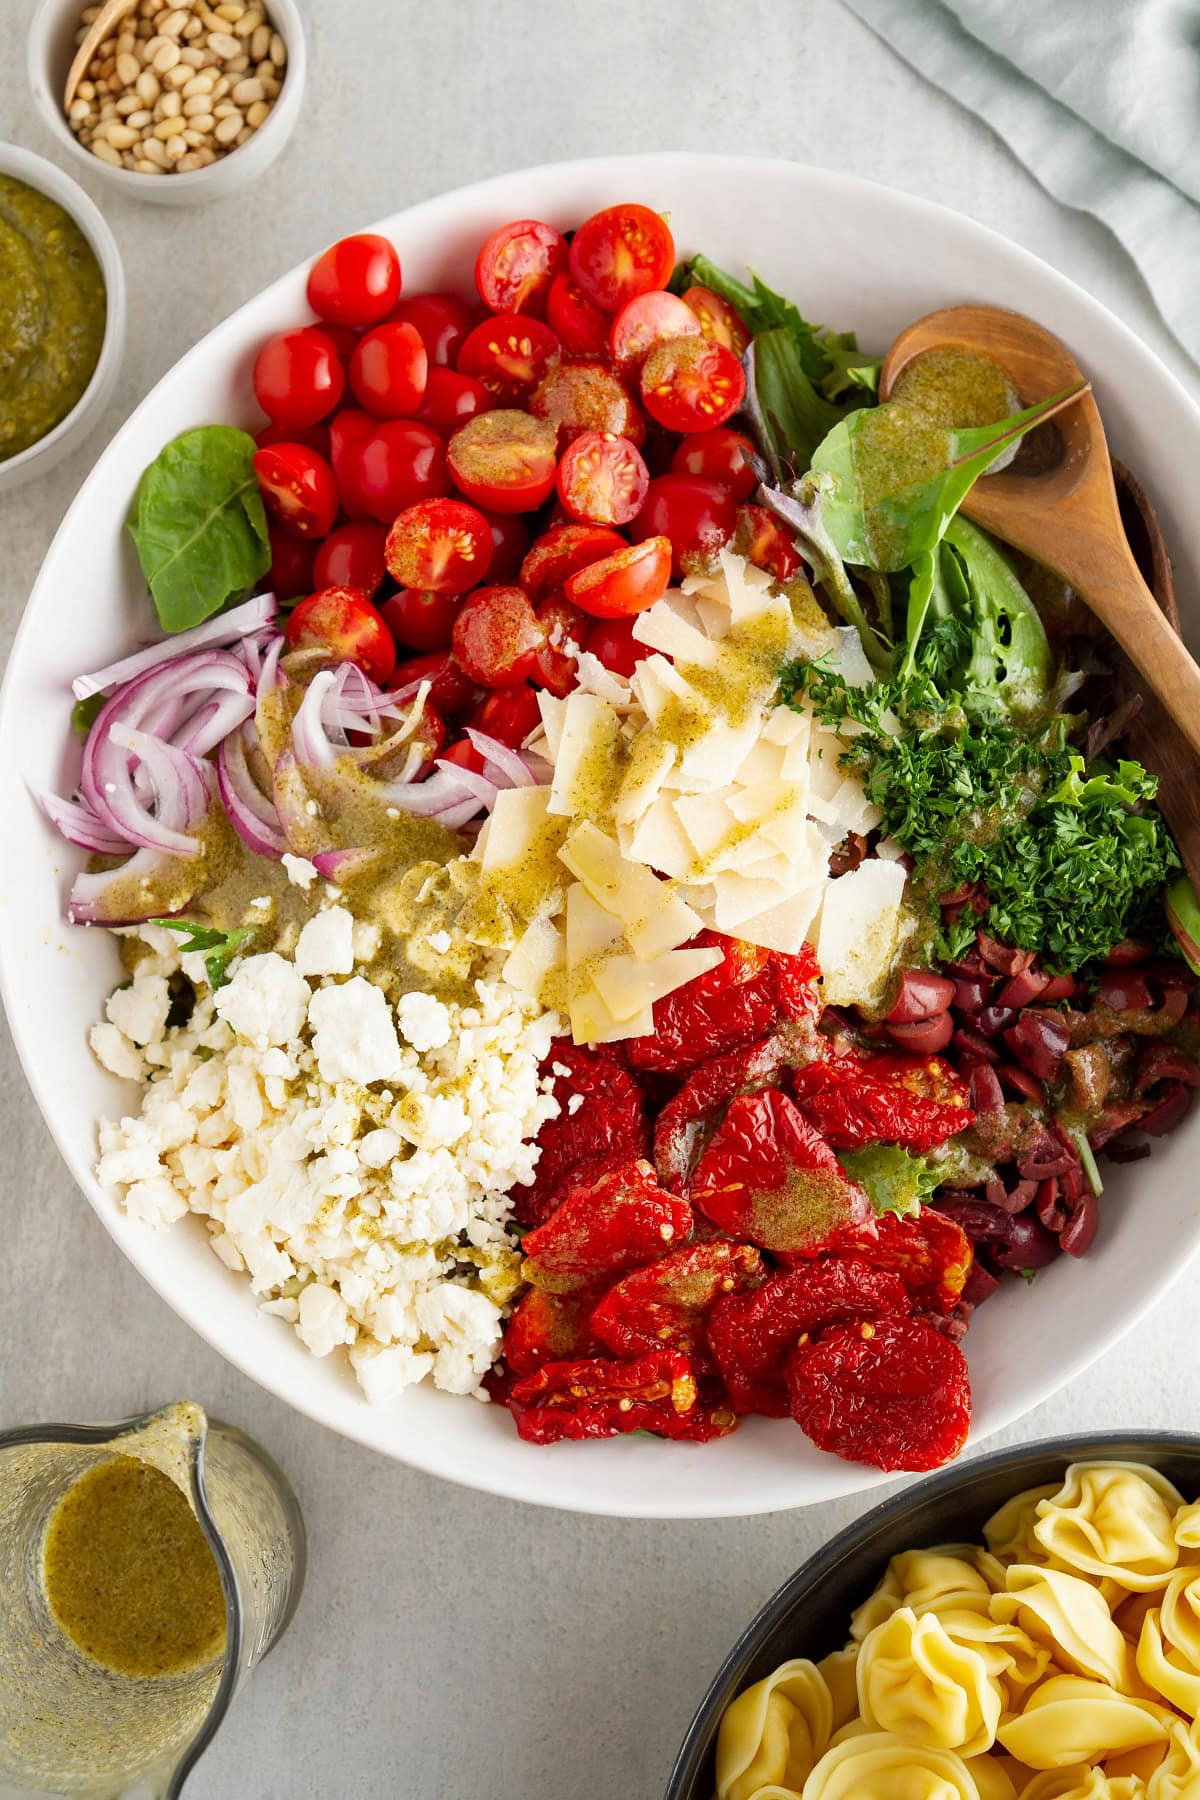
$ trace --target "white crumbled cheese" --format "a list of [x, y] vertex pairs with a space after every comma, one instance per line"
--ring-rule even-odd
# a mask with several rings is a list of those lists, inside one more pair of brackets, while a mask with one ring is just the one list
[[450, 1016], [446, 1006], [433, 995], [415, 990], [401, 996], [396, 1009], [401, 1032], [412, 1047], [419, 1051], [440, 1049], [450, 1040], [451, 1028]]
[[260, 1048], [285, 1044], [298, 1036], [303, 1026], [311, 992], [308, 984], [290, 962], [274, 951], [241, 959], [230, 982], [216, 994], [215, 1011], [237, 1034]]
[[106, 1017], [124, 1036], [135, 1044], [143, 1046], [161, 1041], [166, 1029], [166, 1022], [171, 1003], [168, 981], [164, 975], [138, 973], [128, 986], [117, 989], [109, 998], [106, 1007]]
[[282, 864], [288, 876], [289, 882], [307, 892], [318, 877], [319, 872], [314, 864], [306, 858], [285, 852], [282, 857]]
[[369, 921], [356, 920], [353, 925], [352, 942], [354, 964], [368, 964], [376, 959], [382, 942], [382, 932], [379, 926]]
[[339, 985], [323, 988], [314, 993], [308, 1007], [308, 1021], [313, 1034], [313, 1044], [320, 1076], [329, 1083], [346, 1080], [362, 1085], [397, 1078], [402, 1067], [399, 1041], [384, 992], [359, 975]]
[[318, 1357], [324, 1357], [340, 1345], [353, 1343], [357, 1335], [344, 1300], [334, 1288], [319, 1282], [313, 1282], [304, 1288], [299, 1295], [297, 1333], [310, 1351]]
[[115, 1075], [123, 1078], [139, 1080], [145, 1078], [146, 1064], [136, 1044], [111, 1022], [97, 1022], [90, 1030], [89, 1044], [101, 1065]]
[[433, 1373], [435, 1385], [451, 1393], [464, 1394], [474, 1392], [499, 1351], [501, 1310], [483, 1293], [449, 1283], [419, 1295], [416, 1305], [417, 1319], [424, 1333], [439, 1349]]
[[431, 933], [427, 940], [428, 947], [439, 955], [443, 955], [450, 950], [453, 941], [449, 932], [445, 930], [439, 930]]
[[294, 955], [295, 968], [304, 976], [349, 975], [355, 965], [353, 915], [345, 907], [333, 906], [317, 913], [305, 923], [300, 932]]

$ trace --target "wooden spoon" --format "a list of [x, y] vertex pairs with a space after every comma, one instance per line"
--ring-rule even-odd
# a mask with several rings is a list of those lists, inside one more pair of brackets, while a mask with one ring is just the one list
[[115, 28], [137, 6], [137, 0], [104, 0], [96, 17], [92, 22], [74, 57], [67, 76], [64, 92], [63, 111], [69, 111], [79, 83], [83, 78], [99, 45], [112, 35]]

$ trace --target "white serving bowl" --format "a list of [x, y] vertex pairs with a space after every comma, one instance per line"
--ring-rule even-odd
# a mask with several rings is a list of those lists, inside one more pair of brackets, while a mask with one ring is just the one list
[[[93, 1178], [96, 1118], [130, 1108], [136, 1093], [93, 1063], [85, 1037], [119, 971], [112, 938], [62, 925], [63, 899], [78, 857], [55, 836], [33, 803], [29, 789], [71, 790], [79, 758], [67, 724], [72, 676], [110, 661], [147, 635], [151, 618], [122, 522], [142, 468], [176, 432], [212, 420], [244, 421], [252, 412], [248, 371], [257, 346], [274, 329], [305, 317], [303, 266], [284, 276], [195, 346], [132, 415], [82, 488], [52, 544], [17, 638], [0, 704], [0, 844], [0, 986], [26, 1072], [60, 1151], [112, 1237], [164, 1298], [218, 1350], [282, 1399], [347, 1436], [435, 1474], [515, 1498], [601, 1514], [668, 1517], [743, 1515], [831, 1499], [884, 1481], [879, 1472], [818, 1453], [789, 1423], [753, 1419], [725, 1440], [698, 1447], [632, 1439], [536, 1448], [521, 1443], [504, 1411], [420, 1388], [377, 1410], [367, 1406], [340, 1358], [312, 1359], [286, 1324], [257, 1312], [246, 1279], [232, 1275], [209, 1250], [196, 1219], [159, 1234], [131, 1221]], [[465, 284], [481, 239], [505, 219], [534, 215], [566, 228], [606, 203], [637, 198], [669, 213], [680, 249], [700, 248], [734, 268], [751, 263], [814, 318], [857, 329], [865, 346], [883, 349], [903, 324], [940, 305], [977, 299], [1027, 311], [1065, 339], [1093, 381], [1116, 450], [1150, 489], [1175, 558], [1184, 619], [1200, 621], [1200, 516], [1194, 504], [1194, 469], [1200, 462], [1200, 412], [1154, 356], [1092, 298], [1024, 250], [944, 208], [836, 173], [753, 159], [662, 154], [564, 164], [505, 176], [424, 203], [375, 226], [397, 242], [408, 290]], [[976, 1400], [976, 1441], [1048, 1397], [1133, 1326], [1177, 1275], [1200, 1237], [1193, 1182], [1200, 1120], [1156, 1145], [1152, 1162], [1109, 1173], [1100, 1240], [1080, 1265], [1064, 1257], [1029, 1290], [1014, 1282], [981, 1311], [966, 1342]], [[80, 570], [87, 570], [86, 606], [78, 604]], [[69, 604], [71, 633], [57, 629]]]
[[79, 141], [63, 113], [62, 96], [76, 46], [74, 40], [85, 0], [40, 0], [31, 20], [27, 40], [27, 75], [34, 101], [45, 124], [61, 148], [99, 180], [130, 198], [174, 206], [194, 205], [226, 196], [260, 176], [280, 155], [299, 118], [307, 76], [307, 47], [302, 15], [294, 0], [267, 0], [267, 13], [287, 46], [288, 56], [280, 93], [263, 125], [241, 146], [202, 169], [157, 177], [105, 163]]
[[87, 387], [69, 413], [49, 432], [22, 451], [0, 463], [0, 495], [45, 472], [78, 445], [93, 428], [114, 390], [124, 349], [126, 321], [126, 294], [123, 268], [113, 235], [93, 202], [76, 182], [47, 160], [14, 144], [0, 144], [0, 175], [9, 176], [44, 194], [71, 215], [96, 255], [106, 288], [106, 325], [98, 359]]

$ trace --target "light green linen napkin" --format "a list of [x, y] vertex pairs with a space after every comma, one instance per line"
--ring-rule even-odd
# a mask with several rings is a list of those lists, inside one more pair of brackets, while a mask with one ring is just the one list
[[847, 5], [918, 71], [986, 120], [1053, 196], [1104, 221], [1135, 260], [1168, 324], [1194, 358], [1200, 361], [1200, 0], [844, 0]]

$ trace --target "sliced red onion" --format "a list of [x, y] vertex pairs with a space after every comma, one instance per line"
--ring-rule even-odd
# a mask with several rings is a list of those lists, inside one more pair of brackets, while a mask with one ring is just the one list
[[276, 616], [278, 608], [274, 594], [257, 595], [229, 611], [187, 631], [149, 646], [92, 674], [77, 677], [72, 685], [77, 700], [100, 693], [109, 693], [138, 676], [199, 649], [231, 643], [260, 628]]
[[253, 736], [253, 728], [247, 720], [241, 728], [224, 739], [218, 748], [216, 762], [218, 787], [224, 809], [235, 831], [249, 849], [264, 857], [278, 860], [289, 846], [273, 798], [264, 793], [255, 779], [247, 753], [257, 741]]
[[[442, 763], [435, 773], [422, 782], [392, 782], [379, 784], [378, 797], [384, 805], [394, 805], [420, 816], [438, 818], [450, 811], [458, 812], [468, 799], [472, 802], [470, 816], [480, 808], [481, 800], [464, 779], [467, 773], [456, 765]], [[493, 800], [495, 790], [492, 783]]]
[[435, 765], [438, 770], [449, 773], [459, 785], [475, 796], [478, 805], [490, 809], [494, 805], [498, 791], [497, 784], [485, 774], [470, 769], [448, 760], [439, 758]]
[[76, 846], [98, 854], [124, 856], [129, 850], [128, 840], [118, 835], [98, 819], [90, 807], [81, 803], [63, 799], [51, 793], [40, 793], [34, 796], [44, 812], [65, 839]]
[[339, 729], [340, 743], [331, 742], [323, 715], [324, 702], [333, 689], [337, 678], [333, 670], [319, 670], [312, 678], [292, 724], [292, 743], [297, 761], [304, 768], [329, 768], [348, 747], [344, 734]]
[[[155, 893], [156, 878], [174, 859], [157, 851], [140, 848], [116, 870], [101, 873], [81, 872], [73, 883], [67, 909], [68, 921], [75, 924], [101, 924], [109, 926], [140, 923], [163, 914], [163, 908]], [[130, 907], [130, 893], [142, 891], [142, 882], [145, 886], [146, 899], [141, 906]], [[196, 862], [196, 892], [204, 882], [203, 863]], [[179, 905], [186, 906], [194, 895], [190, 894]]]
[[484, 758], [485, 764], [492, 764], [497, 773], [505, 777], [504, 785], [518, 787], [535, 785], [534, 777], [521, 753], [491, 736], [471, 727], [467, 727], [466, 734], [473, 747]]
[[339, 884], [360, 875], [375, 872], [390, 855], [383, 847], [361, 848], [356, 847], [315, 853], [311, 860], [323, 879]]
[[116, 820], [132, 845], [186, 858], [198, 856], [201, 844], [189, 829], [203, 821], [211, 802], [211, 772], [208, 764], [158, 738], [117, 721], [108, 732], [111, 748], [136, 758], [153, 789], [152, 812], [141, 805], [134, 793], [127, 766], [122, 772], [114, 758], [110, 766], [115, 778], [106, 791], [107, 817]]

